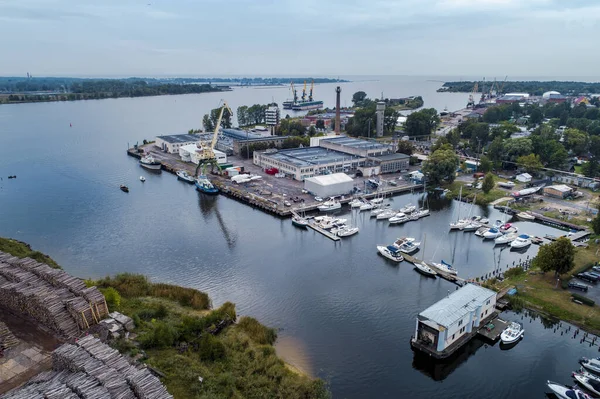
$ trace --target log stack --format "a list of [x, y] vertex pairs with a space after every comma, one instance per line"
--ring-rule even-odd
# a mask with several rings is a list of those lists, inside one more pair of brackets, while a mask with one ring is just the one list
[[97, 323], [109, 313], [103, 294], [95, 287], [87, 287], [81, 279], [71, 276], [62, 270], [54, 269], [47, 265], [28, 258], [21, 259], [0, 251], [0, 305], [13, 311], [27, 315], [60, 334], [69, 338], [75, 338], [91, 326]]
[[56, 349], [52, 354], [53, 370], [41, 373], [31, 379], [23, 386], [8, 392], [2, 399], [28, 399], [32, 398], [67, 399], [83, 398], [96, 399], [112, 398], [117, 399], [173, 399], [161, 382], [146, 369], [139, 369], [128, 363], [117, 351], [91, 336], [87, 336], [73, 344], [65, 344]]
[[0, 321], [0, 348], [9, 349], [18, 345], [20, 341], [14, 336], [8, 327], [4, 323]]

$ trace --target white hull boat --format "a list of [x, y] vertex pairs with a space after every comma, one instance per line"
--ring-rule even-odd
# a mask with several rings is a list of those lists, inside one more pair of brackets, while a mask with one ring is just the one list
[[590, 399], [590, 396], [578, 389], [574, 389], [552, 381], [547, 381], [547, 386], [558, 398], [563, 399]]
[[337, 210], [342, 208], [340, 202], [333, 200], [329, 200], [318, 206], [318, 210], [324, 212]]
[[373, 209], [374, 205], [373, 203], [369, 202], [367, 202], [360, 206], [359, 209], [361, 211], [369, 210]]
[[437, 276], [437, 272], [436, 272], [423, 262], [421, 261], [415, 260], [413, 263], [417, 271], [422, 274], [429, 277], [435, 277]]
[[491, 228], [484, 233], [483, 234], [483, 238], [486, 239], [494, 239], [501, 236], [503, 233], [498, 230], [499, 229], [493, 228]]
[[513, 233], [509, 233], [496, 238], [494, 241], [495, 243], [495, 245], [501, 245], [508, 244], [515, 240], [517, 237], [517, 235]]
[[351, 208], [359, 208], [365, 203], [359, 199], [353, 199], [349, 204]]
[[390, 219], [390, 218], [395, 216], [397, 213], [396, 211], [392, 210], [385, 210], [377, 215], [376, 218], [378, 220]]
[[143, 176], [139, 176], [141, 177], [139, 178], [141, 182], [145, 182], [146, 180], [147, 179]]
[[462, 230], [468, 223], [469, 225], [469, 221], [465, 220], [458, 220], [458, 221], [451, 223], [450, 224], [450, 230]]
[[430, 215], [430, 213], [429, 209], [420, 209], [420, 210], [416, 212], [418, 218], [420, 218], [425, 217]]
[[176, 173], [178, 180], [181, 180], [191, 184], [193, 184], [195, 180], [193, 176], [189, 175], [187, 171], [183, 170], [180, 170], [176, 172]]
[[417, 251], [419, 247], [419, 246], [415, 244], [412, 242], [406, 242], [404, 243], [398, 247], [400, 251], [407, 254], [411, 254]]
[[584, 357], [580, 359], [580, 364], [586, 369], [596, 374], [600, 375], [600, 360], [596, 358], [597, 359], [589, 359]]
[[140, 166], [150, 170], [161, 170], [162, 166], [160, 162], [155, 160], [151, 155], [147, 155], [143, 157], [142, 157], [139, 162]]
[[442, 260], [441, 263], [433, 263], [432, 261], [432, 265], [444, 272], [454, 275], [457, 275], [457, 270], [452, 267], [453, 266], [449, 264]]
[[506, 345], [514, 343], [518, 341], [523, 337], [524, 333], [524, 329], [522, 325], [513, 321], [501, 334], [500, 338], [502, 343]]
[[519, 220], [526, 221], [531, 221], [535, 220], [535, 216], [534, 216], [529, 213], [525, 212], [521, 212], [516, 215]]
[[407, 216], [403, 213], [397, 213], [397, 214], [389, 219], [389, 223], [392, 224], [397, 224], [404, 223], [409, 220]]
[[359, 228], [357, 227], [350, 227], [346, 226], [337, 230], [337, 236], [342, 237], [346, 237], [351, 236], [359, 232]]
[[481, 226], [482, 225], [478, 222], [471, 222], [463, 227], [462, 230], [464, 232], [470, 232], [478, 230]]
[[597, 397], [600, 397], [600, 381], [595, 378], [590, 378], [583, 375], [577, 373], [573, 373], [573, 377], [577, 382], [581, 386]]
[[407, 205], [400, 209], [399, 212], [407, 214], [407, 213], [411, 213], [415, 211], [417, 207], [411, 204], [407, 204]]
[[404, 260], [404, 258], [398, 249], [393, 246], [377, 246], [378, 253], [390, 260], [394, 261], [395, 262], [400, 262]]
[[518, 236], [515, 240], [511, 242], [510, 247], [516, 249], [520, 249], [525, 248], [531, 245], [532, 244], [531, 239], [528, 235], [524, 234]]

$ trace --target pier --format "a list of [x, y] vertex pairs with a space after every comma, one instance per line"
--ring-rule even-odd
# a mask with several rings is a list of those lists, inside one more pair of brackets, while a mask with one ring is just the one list
[[308, 227], [321, 234], [334, 241], [338, 241], [342, 239], [341, 238], [322, 228], [318, 226], [315, 222], [311, 220], [308, 225]]
[[[442, 270], [427, 262], [425, 262], [428, 266], [434, 270], [442, 278], [459, 286], [462, 286], [468, 282], [462, 278]], [[406, 254], [402, 254], [405, 260], [412, 263], [419, 260], [411, 255]]]
[[500, 337], [503, 331], [507, 328], [510, 323], [499, 318], [495, 318], [485, 325], [477, 330], [477, 334], [482, 337], [492, 342], [496, 342]]

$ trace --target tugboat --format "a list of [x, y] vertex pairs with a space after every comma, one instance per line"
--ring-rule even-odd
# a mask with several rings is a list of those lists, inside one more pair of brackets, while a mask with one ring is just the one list
[[195, 180], [195, 185], [197, 190], [203, 193], [210, 195], [217, 195], [219, 192], [218, 188], [217, 188], [208, 180], [206, 176], [202, 175]]
[[146, 155], [141, 158], [139, 162], [141, 166], [147, 169], [151, 170], [160, 171], [162, 166], [160, 162], [156, 160], [150, 155]]
[[129, 188], [125, 185], [120, 185], [120, 190], [127, 193], [129, 192]]
[[140, 176], [139, 180], [142, 182], [145, 182], [146, 180], [147, 179], [143, 176]]

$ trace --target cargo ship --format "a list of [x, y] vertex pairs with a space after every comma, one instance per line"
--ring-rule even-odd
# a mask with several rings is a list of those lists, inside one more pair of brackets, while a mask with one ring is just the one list
[[323, 108], [323, 101], [302, 101], [294, 104], [293, 105], [291, 109], [293, 110], [300, 111], [306, 110], [319, 109]]
[[299, 101], [297, 93], [292, 81], [290, 86], [293, 94], [293, 99], [288, 99], [282, 103], [284, 109], [289, 109], [297, 111], [302, 111], [306, 110], [319, 109], [323, 108], [323, 101], [315, 100], [313, 98], [314, 81], [311, 82], [311, 86], [309, 94], [307, 100], [306, 86], [306, 82], [305, 80], [302, 95]]

